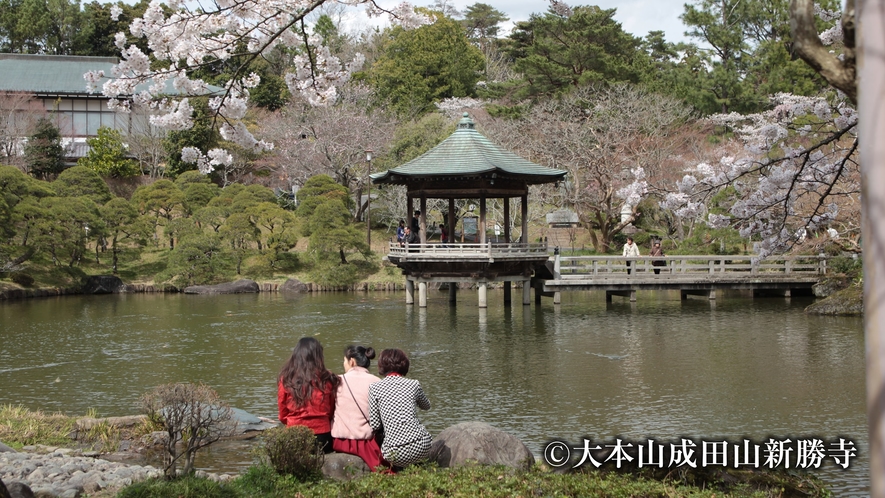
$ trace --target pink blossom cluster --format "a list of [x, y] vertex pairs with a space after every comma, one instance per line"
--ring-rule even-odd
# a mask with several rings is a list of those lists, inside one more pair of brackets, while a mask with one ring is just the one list
[[[330, 53], [316, 36], [304, 41], [297, 29], [307, 15], [325, 2], [320, 0], [217, 0], [213, 3], [195, 5], [181, 0], [152, 0], [142, 17], [131, 22], [130, 34], [146, 40], [150, 56], [134, 45], [126, 46], [127, 38], [123, 32], [115, 35], [115, 43], [121, 51], [121, 60], [107, 76], [101, 70], [84, 74], [88, 91], [95, 91], [99, 84], [115, 110], [128, 111], [133, 105], [150, 107], [152, 125], [172, 130], [182, 130], [193, 126], [192, 108], [187, 101], [187, 96], [213, 94], [210, 107], [223, 138], [245, 148], [257, 151], [271, 149], [270, 143], [256, 139], [241, 121], [248, 110], [249, 89], [257, 86], [260, 80], [256, 74], [235, 73], [221, 91], [212, 92], [206, 82], [192, 77], [193, 71], [217, 60], [227, 60], [234, 56], [258, 57], [279, 46], [293, 49], [296, 70], [284, 77], [291, 93], [303, 95], [313, 105], [333, 104], [338, 97], [337, 88], [348, 81], [351, 73], [361, 68], [365, 57], [359, 54], [346, 64]], [[373, 0], [324, 0], [349, 5], [366, 4], [370, 15], [388, 14], [392, 19], [408, 29], [431, 22], [428, 17], [417, 13], [409, 3], [403, 3], [390, 10], [381, 9]], [[214, 162], [222, 164], [223, 155], [203, 156], [190, 151], [185, 155], [206, 169]], [[116, 20], [123, 11], [119, 6], [111, 6], [111, 17]], [[172, 97], [167, 86], [170, 82], [178, 94]]]

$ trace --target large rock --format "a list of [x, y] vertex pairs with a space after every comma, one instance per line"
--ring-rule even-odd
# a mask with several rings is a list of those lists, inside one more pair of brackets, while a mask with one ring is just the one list
[[842, 276], [826, 277], [812, 286], [812, 290], [815, 297], [824, 298], [828, 297], [850, 286], [852, 281], [847, 277]]
[[15, 453], [17, 451], [16, 450], [0, 442], [0, 453], [7, 452], [11, 452]]
[[107, 294], [125, 292], [125, 285], [119, 277], [111, 275], [100, 275], [96, 276], [91, 276], [86, 279], [81, 290], [85, 294]]
[[309, 292], [309, 288], [307, 285], [296, 279], [288, 278], [278, 289], [279, 292], [283, 292], [304, 293]]
[[516, 437], [483, 422], [463, 422], [445, 429], [436, 437], [431, 447], [429, 460], [437, 462], [440, 467], [457, 467], [467, 465], [483, 464], [490, 465], [504, 465], [518, 469], [529, 469], [534, 463], [534, 457], [528, 447]]
[[816, 302], [805, 308], [805, 312], [809, 314], [828, 315], [863, 315], [864, 308], [863, 299], [863, 292], [861, 288], [857, 286], [851, 286], [836, 293], [825, 299]]
[[[35, 498], [35, 494], [32, 490], [27, 484], [18, 481], [14, 481], [9, 483], [6, 487], [7, 491], [7, 496], [11, 498]], [[2, 496], [2, 490], [0, 490], [0, 496]]]
[[330, 453], [325, 456], [322, 471], [325, 476], [336, 480], [343, 481], [351, 480], [364, 474], [370, 473], [370, 470], [364, 460], [358, 456], [341, 453]]
[[11, 498], [10, 494], [8, 490], [1, 479], [0, 480], [0, 498]]
[[241, 409], [237, 408], [231, 407], [232, 414], [232, 418], [237, 424], [237, 433], [240, 434], [257, 431], [263, 431], [275, 427], [279, 424], [264, 418], [260, 418]]
[[214, 285], [202, 285], [186, 287], [183, 292], [186, 294], [226, 294], [249, 293], [257, 293], [261, 290], [255, 281], [247, 279], [242, 279], [234, 282], [225, 283]]

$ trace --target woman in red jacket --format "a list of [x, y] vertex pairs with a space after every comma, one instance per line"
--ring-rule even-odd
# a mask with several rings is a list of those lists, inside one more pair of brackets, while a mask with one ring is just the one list
[[310, 428], [314, 433], [324, 452], [329, 454], [332, 450], [331, 423], [335, 405], [335, 395], [339, 382], [338, 377], [325, 368], [324, 362], [323, 349], [320, 343], [314, 338], [307, 337], [300, 339], [291, 356], [281, 369], [278, 381], [278, 404], [280, 421], [287, 426], [301, 425]]

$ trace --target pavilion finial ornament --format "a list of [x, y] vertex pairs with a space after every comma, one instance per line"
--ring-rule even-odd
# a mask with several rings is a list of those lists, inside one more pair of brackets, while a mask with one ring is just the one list
[[474, 129], [475, 125], [473, 121], [469, 116], [468, 112], [464, 112], [460, 121], [456, 129]]

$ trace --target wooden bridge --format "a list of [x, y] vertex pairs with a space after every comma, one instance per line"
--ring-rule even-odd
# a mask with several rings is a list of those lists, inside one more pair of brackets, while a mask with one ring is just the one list
[[[690, 295], [701, 295], [715, 300], [717, 290], [735, 289], [752, 291], [754, 295], [771, 294], [786, 296], [811, 293], [811, 287], [827, 273], [826, 256], [777, 256], [755, 261], [753, 256], [699, 256], [695, 255], [627, 258], [616, 256], [561, 256], [557, 253], [543, 268], [539, 268], [532, 280], [537, 302], [544, 296], [553, 297], [555, 303], [560, 303], [560, 292], [579, 290], [605, 290], [608, 302], [615, 296], [624, 296], [635, 302], [637, 290], [679, 290], [683, 300]], [[660, 266], [653, 266], [655, 260]]]
[[[487, 305], [486, 295], [489, 282], [504, 282], [504, 303], [510, 303], [510, 283], [519, 282], [523, 288], [522, 303], [527, 306], [531, 302], [530, 291], [534, 288], [536, 302], [540, 302], [542, 296], [552, 297], [555, 304], [560, 302], [561, 292], [581, 290], [605, 290], [608, 301], [614, 296], [623, 296], [635, 302], [637, 290], [679, 290], [682, 300], [693, 294], [714, 300], [719, 290], [749, 290], [755, 295], [772, 294], [786, 296], [811, 293], [811, 289], [827, 272], [827, 258], [823, 256], [779, 256], [756, 260], [754, 255], [701, 256], [695, 255], [626, 258], [619, 256], [563, 256], [555, 252], [551, 258], [545, 244], [484, 242], [469, 244], [390, 244], [387, 259], [402, 269], [406, 278], [406, 303], [415, 303], [414, 294], [417, 285], [419, 306], [427, 306], [427, 284], [434, 282], [470, 282], [478, 286], [480, 308]], [[454, 303], [456, 285], [449, 285], [449, 301]]]

